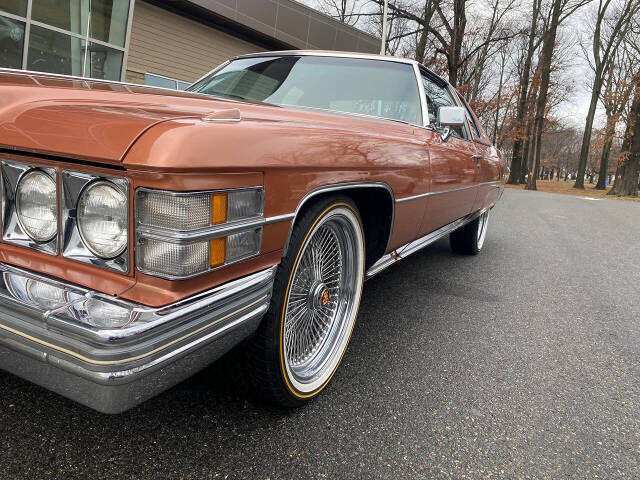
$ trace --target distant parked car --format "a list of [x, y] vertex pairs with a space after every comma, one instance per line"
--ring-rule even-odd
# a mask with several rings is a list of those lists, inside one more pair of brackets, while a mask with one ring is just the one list
[[117, 413], [136, 405], [200, 370], [245, 339], [249, 376], [261, 398], [289, 407], [301, 405], [319, 394], [335, 374], [353, 331], [365, 279], [447, 234], [454, 252], [476, 254], [483, 248], [490, 212], [502, 192], [506, 166], [466, 103], [446, 81], [412, 60], [331, 52], [271, 52], [238, 57], [224, 64], [182, 92], [103, 81], [8, 70], [0, 70], [0, 131], [3, 208], [0, 253], [0, 367], [102, 412]]

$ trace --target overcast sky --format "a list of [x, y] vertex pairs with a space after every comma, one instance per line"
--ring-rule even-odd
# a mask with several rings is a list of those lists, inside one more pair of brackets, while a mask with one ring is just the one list
[[[555, 112], [556, 116], [565, 118], [568, 122], [577, 127], [582, 127], [586, 117], [590, 96], [590, 89], [589, 82], [591, 78], [591, 74], [587, 63], [577, 42], [582, 37], [586, 36], [583, 26], [585, 22], [585, 10], [583, 7], [583, 11], [579, 11], [570, 18], [562, 30], [562, 35], [565, 35], [570, 42], [575, 43], [570, 53], [571, 57], [569, 59], [565, 59], [569, 66], [565, 73], [570, 76], [574, 84], [574, 90], [571, 99], [559, 106]], [[319, 9], [320, 4], [319, 0], [296, 0], [302, 3], [314, 8]], [[600, 127], [599, 123], [605, 123], [601, 113], [596, 118], [596, 127]]]

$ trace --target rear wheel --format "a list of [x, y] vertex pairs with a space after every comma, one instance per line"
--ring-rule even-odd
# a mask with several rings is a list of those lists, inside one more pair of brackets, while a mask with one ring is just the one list
[[450, 234], [450, 245], [453, 252], [462, 254], [475, 255], [481, 251], [484, 243], [487, 231], [489, 216], [489, 209], [471, 222]]
[[290, 407], [302, 405], [320, 393], [332, 378], [346, 350], [355, 322], [360, 301], [364, 276], [364, 234], [357, 207], [346, 197], [333, 197], [314, 204], [296, 221], [287, 253], [278, 269], [270, 308], [251, 342], [249, 352], [249, 374], [261, 397], [281, 406]]

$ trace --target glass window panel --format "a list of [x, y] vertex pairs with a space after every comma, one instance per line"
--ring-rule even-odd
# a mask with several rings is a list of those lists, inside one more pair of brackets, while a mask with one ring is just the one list
[[[438, 111], [440, 107], [445, 106], [457, 106], [457, 105], [447, 86], [442, 86], [437, 84], [429, 78], [422, 76], [426, 99], [430, 125], [438, 125]], [[454, 136], [461, 138], [467, 138], [465, 127], [451, 127]]]
[[13, 68], [22, 68], [22, 61], [24, 38], [25, 27], [24, 23], [11, 19], [0, 16], [0, 67]]
[[189, 90], [212, 95], [283, 105], [308, 107], [376, 116], [418, 124], [422, 122], [418, 86], [412, 65], [387, 61], [333, 57], [295, 56], [261, 57], [234, 60], [228, 65], [194, 85]]
[[21, 16], [25, 17], [27, 10], [27, 0], [0, 0], [0, 10], [2, 10], [12, 14]]
[[91, 0], [91, 25], [90, 36], [95, 39], [123, 47], [124, 46], [127, 24], [129, 9], [129, 0]]
[[186, 82], [179, 81], [177, 82], [178, 86], [178, 90], [186, 90], [190, 85], [190, 83]]
[[468, 102], [458, 93], [458, 97], [463, 105], [464, 105], [466, 110], [466, 114], [471, 130], [472, 136], [475, 138], [480, 138], [481, 136], [470, 109]]
[[119, 81], [121, 72], [123, 57], [123, 52], [118, 50], [94, 43], [90, 43], [86, 61], [85, 76], [99, 79]]
[[91, 12], [90, 28], [89, 37], [119, 46], [124, 46], [129, 8], [129, 0], [70, 0], [63, 2], [56, 0], [33, 0], [32, 13], [32, 18], [37, 21], [86, 36], [86, 30], [89, 19], [89, 12]]
[[65, 1], [53, 0], [33, 0], [32, 11], [32, 19], [50, 25], [79, 34], [85, 35], [88, 18], [89, 6], [89, 0], [69, 0]]
[[82, 76], [82, 64], [84, 51], [81, 39], [73, 37], [34, 25], [32, 25], [30, 31], [29, 48], [28, 52], [27, 69], [32, 70], [71, 75]]
[[145, 81], [146, 85], [165, 88], [172, 89], [176, 89], [176, 82], [175, 80], [147, 73], [145, 76]]

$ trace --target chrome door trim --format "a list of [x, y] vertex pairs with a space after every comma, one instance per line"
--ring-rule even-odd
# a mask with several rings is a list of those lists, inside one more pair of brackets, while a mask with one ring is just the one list
[[365, 280], [369, 279], [401, 260], [433, 243], [448, 234], [460, 228], [474, 220], [493, 207], [489, 207], [477, 211], [448, 224], [424, 236], [406, 244], [387, 254], [382, 257], [373, 265], [368, 269], [365, 275]]
[[494, 185], [498, 186], [503, 182], [499, 181], [489, 181], [462, 187], [440, 191], [430, 192], [412, 196], [400, 198], [395, 200], [396, 203], [401, 203], [403, 202], [415, 200], [426, 197], [440, 195], [459, 191], [478, 187], [486, 185]]
[[389, 234], [386, 245], [385, 251], [389, 248], [389, 244], [391, 239], [395, 217], [395, 206], [393, 190], [388, 184], [381, 182], [348, 182], [344, 183], [327, 185], [319, 187], [307, 193], [301, 200], [296, 208], [283, 249], [283, 257], [286, 255], [296, 220], [302, 208], [309, 200], [318, 195], [331, 192], [357, 188], [381, 188], [386, 190], [389, 194], [391, 198], [391, 224]]
[[418, 87], [419, 91], [422, 114], [422, 127], [428, 127], [430, 123], [429, 121], [427, 104], [426, 99], [426, 94], [419, 65], [415, 62], [413, 65], [414, 72], [416, 76], [416, 80], [418, 81]]

